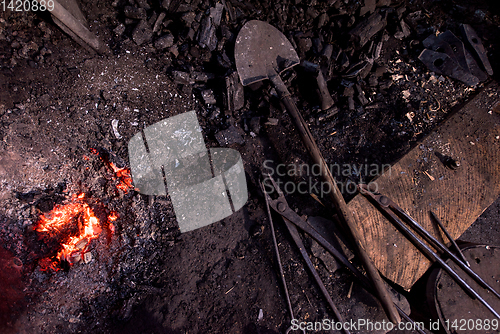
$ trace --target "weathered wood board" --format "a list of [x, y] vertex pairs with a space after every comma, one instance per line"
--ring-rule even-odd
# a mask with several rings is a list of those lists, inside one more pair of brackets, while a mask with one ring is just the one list
[[[498, 84], [492, 83], [446, 121], [375, 181], [380, 193], [387, 195], [429, 231], [441, 240], [446, 237], [438, 231], [435, 223], [430, 220], [429, 210], [433, 211], [441, 220], [453, 237], [457, 238], [497, 199], [500, 194], [500, 114], [494, 110], [500, 100], [500, 90]], [[359, 194], [348, 204], [356, 219], [363, 243], [376, 266], [385, 277], [407, 289], [424, 274], [430, 265], [429, 261], [410, 243], [393, 226], [363, 195]], [[445, 167], [438, 155], [455, 157], [461, 164], [455, 171]]]

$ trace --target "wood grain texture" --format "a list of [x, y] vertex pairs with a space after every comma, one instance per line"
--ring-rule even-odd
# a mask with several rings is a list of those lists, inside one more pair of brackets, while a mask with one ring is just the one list
[[[455, 239], [459, 237], [476, 219], [487, 208], [500, 196], [500, 114], [492, 111], [500, 100], [500, 90], [498, 84], [492, 82], [479, 94], [446, 121], [381, 176], [374, 181], [381, 193], [388, 196], [441, 241], [445, 238], [429, 215], [429, 209], [434, 212]], [[363, 195], [358, 194], [348, 205], [354, 216], [364, 245], [376, 266], [384, 276], [406, 289], [410, 289], [414, 282], [420, 278], [430, 266], [430, 262], [410, 243], [393, 226]], [[439, 154], [457, 159], [461, 164], [455, 171], [445, 167], [438, 156]]]

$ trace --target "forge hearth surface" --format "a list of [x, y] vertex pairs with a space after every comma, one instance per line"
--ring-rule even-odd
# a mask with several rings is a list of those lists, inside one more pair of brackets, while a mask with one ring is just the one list
[[[482, 39], [495, 74], [487, 80], [495, 80], [498, 69], [500, 9], [497, 1], [435, 0], [398, 0], [260, 1], [118, 0], [107, 2], [88, 0], [79, 2], [91, 31], [110, 47], [110, 53], [101, 57], [81, 47], [55, 25], [47, 12], [16, 12], [0, 4], [0, 246], [0, 333], [282, 333], [291, 325], [274, 258], [271, 234], [259, 181], [267, 160], [290, 167], [312, 163], [269, 81], [242, 88], [238, 78], [233, 52], [237, 34], [245, 22], [252, 19], [266, 20], [285, 34], [302, 60], [319, 65], [335, 107], [322, 111], [312, 64], [301, 64], [281, 74], [328, 163], [343, 166], [370, 166], [366, 173], [345, 167], [333, 176], [343, 185], [373, 178], [388, 164], [392, 164], [484, 86], [484, 82], [473, 87], [431, 71], [417, 59], [423, 48], [422, 41], [430, 35], [449, 30], [460, 36], [459, 23], [469, 23]], [[207, 147], [229, 147], [241, 153], [248, 187], [248, 202], [238, 212], [218, 222], [187, 233], [180, 233], [170, 197], [141, 195], [131, 183], [128, 140], [154, 123], [194, 109]], [[278, 240], [295, 315], [301, 322], [334, 318], [279, 219], [275, 218]], [[345, 319], [385, 319], [379, 304], [330, 259], [307, 237], [305, 243], [314, 263]], [[498, 200], [463, 236], [464, 240], [483, 244], [497, 242], [500, 234]], [[330, 217], [332, 213], [308, 194], [293, 194], [286, 199], [300, 215]], [[299, 175], [284, 177], [289, 184], [304, 181]], [[353, 197], [352, 188], [341, 187], [347, 200]], [[412, 304], [412, 316], [423, 316]]]

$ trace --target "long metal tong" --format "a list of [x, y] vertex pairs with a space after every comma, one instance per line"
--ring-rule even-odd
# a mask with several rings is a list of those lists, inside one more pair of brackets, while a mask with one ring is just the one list
[[[321, 291], [339, 322], [343, 323], [343, 319], [320, 277], [313, 264], [306, 250], [296, 226], [296, 225], [309, 234], [331, 252], [335, 252], [341, 257], [342, 255], [327, 241], [310, 225], [299, 216], [289, 207], [281, 190], [272, 177], [268, 177], [278, 195], [278, 199], [273, 200], [262, 183], [261, 186], [264, 192], [266, 200], [266, 205], [282, 215], [288, 230], [300, 252], [308, 268], [312, 274]], [[280, 268], [280, 272], [284, 287], [290, 313], [293, 319], [293, 310], [289, 299], [287, 286], [285, 281], [278, 250], [270, 212], [268, 212], [271, 221], [274, 243], [278, 261]], [[351, 334], [345, 327], [343, 330], [346, 334]], [[356, 269], [349, 261], [346, 262], [355, 270]]]
[[[283, 193], [275, 181], [271, 176], [265, 175], [265, 179], [270, 181], [273, 189], [269, 189], [271, 185], [263, 183], [260, 184], [266, 200], [266, 205], [282, 216], [287, 228], [300, 251], [307, 265], [338, 320], [342, 322], [342, 318], [329, 294], [319, 276], [306, 251], [299, 233], [297, 227], [308, 234], [327, 250], [341, 263], [351, 271], [354, 275], [367, 290], [372, 292], [376, 290], [372, 282], [362, 273], [340, 252], [331, 244], [308, 222], [304, 220], [294, 211], [289, 206]], [[288, 295], [288, 293], [275, 238], [274, 228], [270, 211], [268, 210], [269, 217], [279, 266], [281, 278], [283, 282], [288, 305], [290, 312], [293, 318], [292, 307]], [[413, 324], [413, 320], [400, 308], [395, 304], [393, 304], [399, 315], [407, 321]], [[417, 332], [424, 334], [426, 333], [421, 329], [416, 327]], [[272, 199], [270, 194], [277, 193], [277, 198]], [[349, 333], [346, 329], [344, 332]]]
[[456, 256], [443, 244], [439, 241], [427, 231], [387, 196], [380, 194], [371, 192], [366, 184], [359, 184], [359, 189], [362, 194], [374, 200], [381, 211], [391, 218], [390, 220], [421, 252], [433, 262], [437, 262], [462, 288], [470, 297], [479, 301], [487, 308], [500, 320], [500, 314], [480, 296], [471, 286], [466, 283], [462, 277], [454, 270], [435, 252], [424, 242], [419, 238], [398, 218], [402, 216], [409, 226], [428, 242], [434, 248], [450, 257], [454, 262], [481, 286], [493, 293], [496, 297], [500, 298], [500, 294], [495, 290], [462, 261]]

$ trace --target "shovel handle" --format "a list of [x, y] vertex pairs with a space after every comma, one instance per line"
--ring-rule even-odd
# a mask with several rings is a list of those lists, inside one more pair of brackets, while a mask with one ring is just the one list
[[360, 258], [367, 273], [372, 282], [381, 303], [390, 321], [397, 324], [402, 320], [377, 269], [367, 253], [362, 243], [354, 218], [345, 201], [311, 133], [306, 123], [302, 117], [287, 88], [280, 77], [277, 73], [274, 75], [268, 75], [293, 121], [300, 135], [303, 142], [310, 154], [315, 164], [319, 165], [323, 179], [330, 185], [330, 196], [341, 218], [350, 231], [356, 246], [356, 253]]

